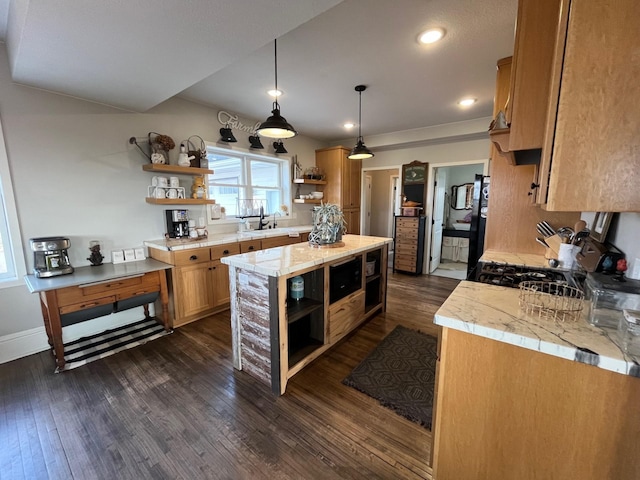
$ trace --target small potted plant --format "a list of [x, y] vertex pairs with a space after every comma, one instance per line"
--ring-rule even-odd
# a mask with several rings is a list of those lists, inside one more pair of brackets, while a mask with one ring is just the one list
[[341, 242], [343, 233], [346, 233], [346, 224], [343, 213], [337, 205], [324, 203], [313, 209], [313, 228], [309, 235], [309, 244], [315, 246], [329, 245]]

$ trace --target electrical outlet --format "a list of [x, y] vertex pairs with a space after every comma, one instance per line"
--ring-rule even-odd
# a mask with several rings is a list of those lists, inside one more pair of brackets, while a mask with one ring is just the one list
[[633, 264], [633, 268], [630, 277], [634, 279], [640, 279], [640, 258], [636, 257], [634, 260]]

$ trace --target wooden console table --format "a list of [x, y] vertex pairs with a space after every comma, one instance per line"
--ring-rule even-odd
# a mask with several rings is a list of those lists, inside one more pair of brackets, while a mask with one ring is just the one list
[[143, 261], [120, 264], [105, 264], [98, 266], [89, 266], [76, 268], [73, 274], [47, 278], [38, 278], [33, 275], [25, 275], [25, 281], [31, 293], [39, 293], [43, 319], [49, 344], [52, 348], [56, 361], [56, 372], [62, 371], [65, 366], [62, 328], [66, 326], [131, 308], [143, 305], [145, 317], [149, 318], [148, 304], [158, 299], [162, 311], [161, 320], [166, 331], [170, 331], [172, 327], [168, 306], [168, 291], [165, 271], [172, 266], [153, 259], [147, 259]]

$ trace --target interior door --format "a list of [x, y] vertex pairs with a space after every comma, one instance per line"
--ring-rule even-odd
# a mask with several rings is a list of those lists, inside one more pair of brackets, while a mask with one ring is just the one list
[[442, 246], [442, 236], [444, 224], [445, 195], [446, 185], [446, 170], [439, 168], [436, 170], [434, 188], [434, 195], [432, 215], [433, 220], [431, 234], [431, 247], [429, 272], [431, 273], [437, 269], [440, 263]]
[[371, 175], [365, 175], [364, 180], [364, 199], [365, 203], [364, 214], [364, 228], [362, 234], [365, 235], [371, 235], [371, 196], [372, 192], [371, 187], [372, 183], [372, 179]]

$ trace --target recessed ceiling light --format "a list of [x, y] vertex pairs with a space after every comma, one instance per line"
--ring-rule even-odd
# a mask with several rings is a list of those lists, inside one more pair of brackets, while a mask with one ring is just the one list
[[460, 100], [459, 99], [458, 103], [460, 106], [465, 107], [471, 106], [477, 102], [477, 99], [475, 98], [464, 98]]
[[282, 95], [282, 91], [278, 90], [277, 90], [272, 89], [267, 92], [268, 94], [269, 95], [273, 97], [278, 97]]
[[418, 37], [418, 42], [422, 44], [430, 44], [438, 41], [442, 39], [445, 34], [445, 30], [441, 28], [434, 28], [425, 31], [421, 33]]
[[353, 128], [356, 125], [353, 123], [348, 122], [350, 123], [344, 123], [344, 128], [349, 129]]

